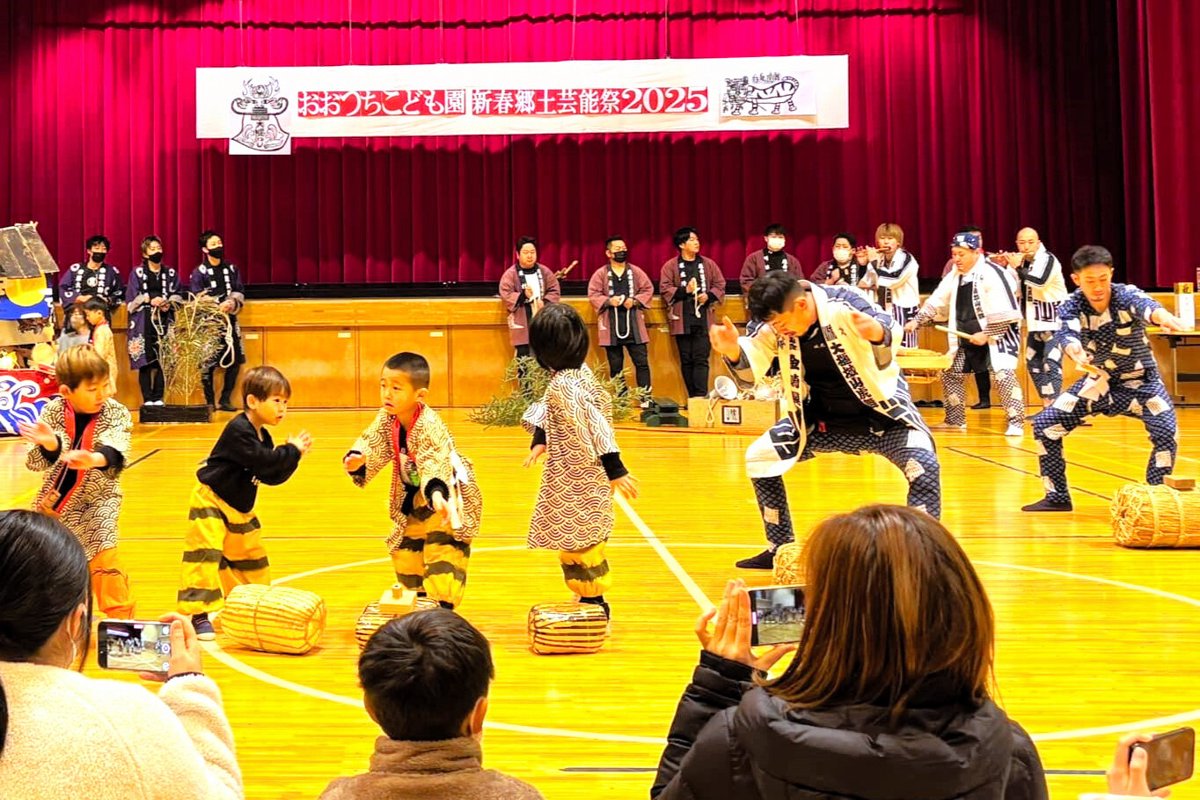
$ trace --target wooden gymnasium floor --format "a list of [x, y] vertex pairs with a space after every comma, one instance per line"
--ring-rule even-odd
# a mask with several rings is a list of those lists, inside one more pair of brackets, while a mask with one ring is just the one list
[[[764, 542], [741, 457], [750, 437], [626, 426], [618, 434], [625, 461], [642, 483], [634, 520], [619, 511], [612, 545], [614, 632], [610, 645], [595, 656], [537, 657], [526, 649], [525, 618], [530, 604], [567, 597], [555, 557], [523, 548], [539, 474], [520, 467], [529, 439], [514, 429], [485, 430], [449, 412], [460, 449], [475, 461], [485, 500], [485, 524], [473, 555], [467, 597], [460, 611], [491, 638], [497, 668], [485, 745], [486, 764], [535, 783], [548, 798], [645, 798], [673, 709], [696, 661], [697, 645], [692, 632], [700, 595], [717, 596], [736, 559], [758, 551]], [[998, 621], [997, 669], [1002, 705], [1036, 737], [1056, 799], [1103, 789], [1102, 771], [1119, 731], [1193, 724], [1200, 718], [1200, 552], [1129, 552], [1114, 547], [1109, 536], [1109, 499], [1122, 483], [1141, 479], [1149, 447], [1142, 430], [1134, 421], [1101, 419], [1071, 436], [1066, 445], [1077, 511], [1073, 514], [1023, 515], [1018, 507], [1041, 496], [1032, 438], [1005, 440], [1001, 411], [970, 412], [970, 434], [938, 434], [943, 476], [945, 522], [964, 544], [988, 586]], [[292, 412], [275, 437], [307, 427], [317, 442], [292, 481], [260, 491], [259, 508], [276, 578], [323, 595], [329, 607], [329, 626], [319, 649], [303, 657], [273, 656], [233, 648], [210, 650], [205, 666], [223, 688], [249, 798], [312, 798], [334, 777], [364, 770], [376, 730], [360, 707], [353, 630], [358, 612], [391, 582], [382, 537], [387, 533], [386, 476], [361, 492], [343, 474], [339, 462], [370, 412]], [[136, 428], [120, 531], [143, 617], [173, 606], [194, 465], [206, 455], [221, 428], [215, 424]], [[787, 478], [796, 527], [810, 526], [824, 515], [873, 501], [904, 502], [904, 480], [882, 459], [830, 455], [796, 467]], [[0, 507], [27, 506], [37, 479], [23, 468], [23, 445], [0, 439]], [[1183, 410], [1179, 474], [1200, 474], [1200, 410]], [[1176, 798], [1200, 797], [1200, 780], [1175, 789]], [[765, 573], [745, 572], [753, 584], [769, 582]]]

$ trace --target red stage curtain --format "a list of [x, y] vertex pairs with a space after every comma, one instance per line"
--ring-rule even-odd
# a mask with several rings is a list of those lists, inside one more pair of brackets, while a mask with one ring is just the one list
[[[38, 0], [0, 11], [6, 68], [0, 82], [7, 119], [0, 138], [0, 221], [37, 219], [50, 249], [64, 265], [78, 259], [86, 236], [103, 231], [114, 241], [114, 262], [127, 268], [142, 236], [154, 231], [166, 240], [169, 262], [188, 268], [199, 261], [196, 236], [203, 227], [217, 227], [251, 284], [325, 283], [494, 282], [510, 261], [514, 238], [527, 233], [540, 237], [542, 261], [556, 267], [581, 258], [580, 281], [603, 259], [602, 242], [612, 232], [628, 237], [634, 261], [655, 271], [673, 251], [669, 235], [681, 224], [699, 227], [705, 251], [733, 278], [766, 222], [782, 221], [793, 231], [791, 246], [810, 269], [827, 256], [831, 234], [844, 229], [868, 239], [880, 221], [899, 221], [927, 276], [939, 275], [951, 233], [966, 221], [984, 226], [988, 248], [1010, 247], [1017, 228], [1032, 224], [1062, 258], [1082, 243], [1104, 243], [1122, 258], [1125, 248], [1120, 94], [1116, 60], [1117, 16], [1113, 3], [1090, 0], [858, 0], [693, 0], [542, 0], [520, 3], [493, 0]], [[387, 64], [537, 60], [778, 55], [799, 53], [850, 55], [851, 129], [843, 131], [762, 134], [630, 135], [298, 140], [290, 157], [229, 157], [225, 143], [195, 139], [194, 71], [197, 66]], [[1144, 282], [1149, 264], [1137, 263], [1129, 273]]]
[[1119, 18], [1121, 79], [1125, 158], [1125, 185], [1129, 232], [1129, 259], [1147, 265], [1145, 282], [1165, 286], [1177, 281], [1195, 281], [1200, 259], [1192, 250], [1192, 227], [1200, 217], [1200, 200], [1190, 181], [1196, 166], [1196, 143], [1200, 134], [1200, 92], [1196, 87], [1196, 76], [1200, 75], [1200, 4], [1175, 0], [1119, 0]]

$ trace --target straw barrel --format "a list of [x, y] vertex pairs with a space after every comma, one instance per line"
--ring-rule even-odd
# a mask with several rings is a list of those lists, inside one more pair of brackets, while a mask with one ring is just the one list
[[536, 654], [594, 653], [601, 649], [607, 634], [608, 619], [600, 605], [572, 602], [538, 604], [532, 607], [528, 617], [528, 629], [530, 648]]
[[1200, 493], [1192, 491], [1179, 491], [1163, 485], [1125, 484], [1112, 499], [1111, 510], [1114, 538], [1119, 545], [1134, 548], [1177, 548], [1200, 547]]
[[238, 644], [259, 651], [286, 654], [305, 654], [316, 645], [324, 632], [326, 617], [326, 607], [322, 598], [314, 593], [289, 587], [257, 584], [244, 584], [235, 587], [228, 595], [220, 619], [223, 634]]
[[800, 585], [804, 583], [803, 543], [798, 542], [792, 542], [780, 546], [775, 553], [773, 561], [773, 582], [777, 585]]
[[[368, 640], [377, 630], [389, 621], [407, 614], [398, 615], [386, 614], [379, 610], [379, 602], [375, 601], [365, 607], [356, 624], [355, 635], [360, 651], [364, 649]], [[418, 597], [412, 612], [431, 609], [439, 607], [437, 602], [425, 597]]]

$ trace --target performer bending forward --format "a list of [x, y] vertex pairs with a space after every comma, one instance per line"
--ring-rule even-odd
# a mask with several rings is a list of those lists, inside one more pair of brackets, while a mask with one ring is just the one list
[[798, 460], [808, 460], [818, 452], [875, 453], [884, 456], [902, 471], [909, 483], [908, 504], [936, 517], [940, 515], [940, 469], [931, 435], [915, 406], [894, 357], [902, 336], [899, 325], [891, 316], [849, 290], [812, 284], [782, 272], [771, 272], [755, 281], [747, 297], [749, 315], [767, 322], [753, 337], [740, 337], [728, 317], [709, 331], [713, 347], [724, 356], [741, 384], [747, 385], [763, 378], [776, 355], [780, 361], [785, 416], [746, 450], [747, 468], [764, 523], [769, 549], [736, 563], [742, 569], [771, 569], [775, 548], [794, 539], [783, 476]]

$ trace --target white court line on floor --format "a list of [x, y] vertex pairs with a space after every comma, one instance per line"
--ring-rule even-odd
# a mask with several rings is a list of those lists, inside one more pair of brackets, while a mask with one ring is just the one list
[[649, 527], [634, 510], [620, 493], [616, 493], [613, 500], [655, 551], [700, 607], [703, 612], [713, 608], [713, 604], [701, 589]]
[[[1145, 731], [1151, 731], [1168, 729], [1184, 722], [1200, 719], [1200, 708], [1178, 714], [1117, 724], [1035, 734], [1030, 737], [1036, 742], [1055, 741]], [[1168, 591], [1111, 579], [1038, 567], [1019, 565], [1002, 562], [974, 561], [976, 565], [1001, 568], [1085, 581], [1147, 594], [1200, 608], [1200, 600]]]
[[[1057, 741], [1120, 734], [1129, 732], [1163, 730], [1182, 723], [1200, 719], [1200, 708], [1173, 715], [1077, 729], [1030, 734], [1035, 742]], [[216, 642], [202, 643], [205, 650], [222, 664], [253, 679], [303, 695], [361, 709], [361, 698], [337, 695], [280, 678], [253, 667], [223, 651]], [[976, 560], [976, 565], [1085, 581], [1142, 593], [1200, 608], [1200, 599], [1140, 585], [1101, 577], [1037, 567], [981, 560]], [[484, 725], [490, 729], [546, 736], [661, 746], [665, 740], [660, 738], [519, 725], [488, 721]], [[655, 550], [702, 608], [712, 606], [700, 589], [648, 527], [623, 499], [618, 499], [618, 504], [646, 539], [645, 543]], [[276, 579], [272, 584], [282, 584], [306, 577], [391, 561], [385, 557], [323, 567]], [[740, 548], [743, 544], [679, 542], [673, 546], [685, 548]], [[526, 550], [526, 545], [507, 545], [488, 548], [478, 548], [477, 553]], [[643, 546], [642, 542], [612, 543], [616, 547]]]

